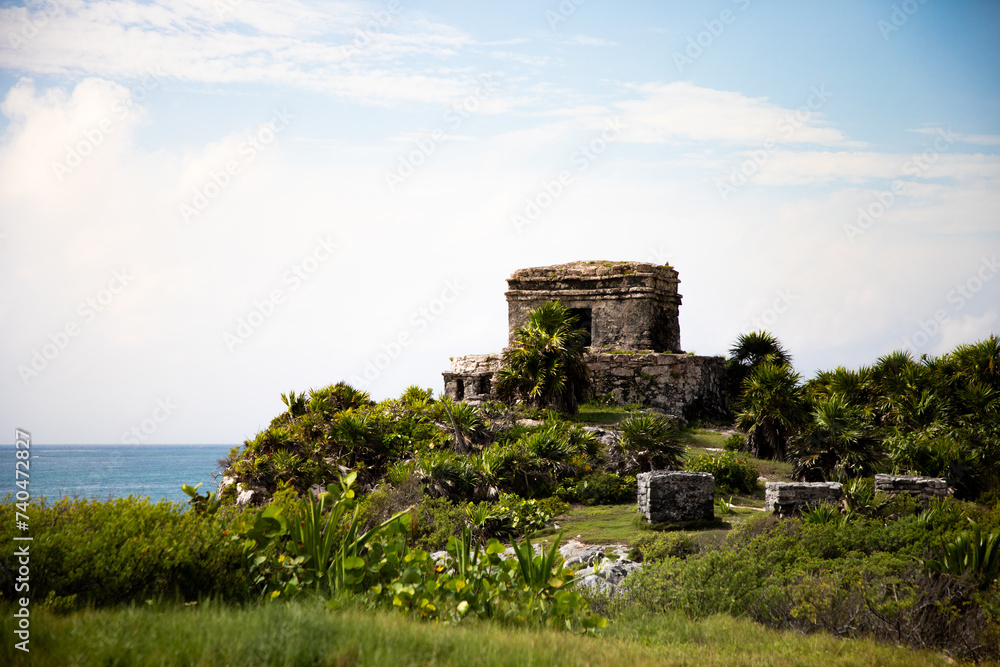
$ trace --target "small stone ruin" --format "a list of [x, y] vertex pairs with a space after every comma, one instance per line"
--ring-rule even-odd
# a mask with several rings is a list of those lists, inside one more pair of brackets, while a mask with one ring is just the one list
[[[508, 341], [513, 344], [516, 329], [527, 322], [531, 310], [556, 299], [576, 316], [585, 336], [586, 352], [583, 359], [590, 375], [590, 397], [610, 397], [618, 404], [643, 403], [688, 420], [723, 420], [729, 415], [725, 386], [726, 363], [724, 357], [686, 354], [681, 351], [679, 316], [680, 296], [678, 272], [669, 266], [638, 262], [579, 261], [558, 265], [518, 269], [508, 279]], [[443, 373], [444, 394], [452, 400], [476, 403], [493, 398], [493, 377], [501, 366], [502, 354], [453, 356], [450, 370]]]
[[912, 495], [925, 505], [932, 499], [950, 496], [950, 492], [946, 480], [942, 478], [915, 476], [897, 476], [885, 474], [875, 474], [874, 492], [883, 492], [891, 496], [903, 493]]
[[639, 512], [651, 523], [678, 523], [703, 519], [712, 520], [714, 516], [714, 500], [715, 480], [711, 474], [681, 471], [653, 471], [636, 475], [638, 490], [637, 496]]
[[765, 487], [765, 509], [771, 511], [781, 517], [788, 516], [807, 508], [824, 502], [839, 503], [843, 496], [842, 484], [835, 482], [798, 483], [794, 482], [766, 482]]

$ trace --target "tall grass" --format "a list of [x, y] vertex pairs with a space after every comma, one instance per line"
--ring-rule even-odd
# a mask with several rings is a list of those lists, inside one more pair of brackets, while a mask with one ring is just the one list
[[[305, 602], [234, 608], [202, 603], [192, 606], [137, 607], [77, 612], [67, 616], [56, 616], [40, 610], [32, 613], [31, 653], [26, 655], [14, 650], [10, 641], [3, 642], [0, 657], [2, 664], [155, 666], [162, 665], [394, 665], [508, 665], [512, 666], [635, 665], [822, 665], [933, 665], [956, 664], [941, 654], [911, 651], [868, 641], [840, 640], [821, 633], [807, 636], [764, 629], [750, 621], [721, 617], [692, 621], [680, 615], [642, 614], [619, 618], [603, 637], [588, 637], [547, 630], [519, 630], [478, 622], [457, 627], [420, 623], [398, 614], [372, 614], [352, 606], [332, 611], [318, 603]], [[11, 637], [11, 614], [3, 613], [4, 636]]]

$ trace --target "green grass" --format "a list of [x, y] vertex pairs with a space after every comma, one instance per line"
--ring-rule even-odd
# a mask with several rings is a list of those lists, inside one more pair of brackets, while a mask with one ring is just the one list
[[576, 539], [587, 544], [631, 544], [636, 537], [641, 534], [635, 520], [638, 515], [636, 502], [626, 504], [616, 505], [582, 506], [573, 508], [565, 515], [556, 521], [564, 532], [564, 539]]
[[[514, 628], [498, 624], [471, 622], [455, 627], [416, 622], [400, 614], [367, 612], [351, 607], [332, 612], [315, 603], [268, 604], [240, 609], [203, 605], [192, 607], [173, 606], [77, 612], [67, 616], [54, 616], [41, 610], [32, 611], [30, 655], [15, 651], [9, 639], [2, 644], [3, 664], [152, 666], [167, 665], [216, 666], [269, 665], [393, 665], [456, 665], [565, 666], [726, 665], [942, 665], [954, 663], [941, 654], [909, 650], [862, 640], [840, 640], [824, 634], [803, 635], [769, 630], [746, 620], [718, 616], [695, 622], [683, 616], [635, 612], [615, 618], [602, 637], [582, 637], [554, 630]], [[4, 635], [12, 637], [12, 616], [4, 613]]]
[[680, 434], [682, 441], [690, 448], [710, 448], [723, 449], [727, 436], [718, 431], [701, 428], [687, 428], [682, 430]]
[[643, 410], [643, 405], [604, 405], [592, 403], [580, 405], [577, 413], [567, 417], [572, 421], [594, 426], [613, 425], [624, 419], [634, 412], [639, 412]]

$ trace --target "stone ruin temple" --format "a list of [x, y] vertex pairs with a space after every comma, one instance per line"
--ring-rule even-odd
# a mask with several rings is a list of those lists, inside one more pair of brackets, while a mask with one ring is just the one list
[[[589, 349], [583, 358], [591, 374], [590, 397], [611, 396], [618, 403], [644, 403], [688, 420], [724, 418], [727, 412], [724, 357], [708, 357], [686, 354], [681, 351], [678, 311], [681, 301], [678, 274], [671, 266], [637, 262], [579, 261], [565, 264], [516, 270], [507, 281], [509, 340], [512, 344], [515, 329], [526, 324], [529, 311], [549, 301], [559, 301], [577, 316], [587, 335]], [[453, 357], [451, 370], [444, 373], [445, 395], [453, 400], [475, 402], [492, 398], [492, 379], [502, 360], [500, 353]]]

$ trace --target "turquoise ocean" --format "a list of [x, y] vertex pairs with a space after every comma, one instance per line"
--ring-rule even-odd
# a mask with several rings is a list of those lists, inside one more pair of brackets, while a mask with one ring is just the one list
[[[188, 497], [181, 489], [182, 484], [194, 485], [203, 482], [200, 492], [215, 491], [218, 481], [219, 459], [225, 458], [233, 445], [43, 445], [33, 444], [30, 449], [29, 483], [28, 488], [32, 498], [46, 497], [53, 500], [64, 497], [76, 497], [101, 500], [131, 496], [148, 497], [152, 500], [187, 501]], [[15, 485], [15, 447], [3, 444], [0, 448], [0, 499], [19, 490]]]

